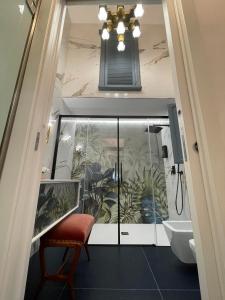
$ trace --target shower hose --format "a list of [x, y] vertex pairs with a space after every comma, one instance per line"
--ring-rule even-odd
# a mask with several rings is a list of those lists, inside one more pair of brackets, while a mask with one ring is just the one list
[[[180, 164], [178, 164], [177, 175], [178, 175], [177, 180], [177, 185], [176, 192], [175, 203], [176, 211], [179, 216], [182, 214], [184, 207], [184, 201], [183, 188], [183, 184], [182, 179], [183, 171], [180, 171]], [[181, 207], [179, 211], [178, 204], [178, 196], [179, 184], [180, 182], [181, 192]]]

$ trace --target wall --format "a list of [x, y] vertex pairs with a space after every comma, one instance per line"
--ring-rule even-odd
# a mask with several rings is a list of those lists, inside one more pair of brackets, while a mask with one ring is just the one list
[[63, 97], [127, 97], [161, 98], [173, 98], [174, 94], [169, 56], [167, 45], [164, 25], [141, 25], [142, 34], [139, 41], [140, 57], [142, 92], [100, 92], [98, 90], [100, 55], [100, 48], [101, 40], [99, 34], [100, 24], [71, 24], [70, 35], [67, 47], [68, 47], [67, 60], [65, 72], [59, 73], [63, 89]]
[[[184, 167], [183, 163], [180, 167], [180, 170], [184, 172], [183, 176], [182, 176], [184, 207], [182, 214], [179, 216], [176, 211], [175, 206], [175, 202], [177, 183], [177, 175], [172, 175], [171, 172], [171, 168], [174, 164], [174, 161], [172, 147], [171, 136], [169, 127], [167, 127], [162, 130], [161, 136], [162, 134], [162, 145], [166, 145], [168, 150], [168, 158], [164, 158], [164, 163], [166, 179], [167, 199], [168, 203], [169, 219], [172, 220], [190, 220], [191, 216], [190, 215], [189, 201], [185, 175]], [[182, 197], [181, 194], [181, 189], [179, 184], [178, 196], [177, 198], [178, 206], [178, 210], [181, 206]], [[176, 164], [176, 168], [177, 170], [177, 166]]]
[[[211, 289], [209, 299], [225, 299], [225, 263], [223, 258], [225, 255], [225, 239], [224, 235], [225, 227], [225, 222], [224, 218], [225, 212], [224, 198], [225, 190], [224, 180], [225, 176], [225, 158], [224, 160], [225, 146], [224, 130], [225, 126], [225, 103], [224, 99], [225, 95], [225, 61], [224, 57], [225, 39], [224, 31], [225, 25], [225, 2], [221, 0], [217, 0], [212, 3], [210, 0], [186, 1], [179, 1], [182, 6], [182, 14], [184, 17], [184, 26], [183, 30], [185, 41], [184, 46], [186, 53], [186, 65], [191, 101], [192, 110], [199, 148], [199, 153], [203, 175], [206, 196], [202, 203], [206, 200], [212, 232], [212, 237], [211, 242], [214, 246], [214, 250], [216, 255], [216, 264], [218, 269], [219, 279], [210, 272], [212, 282], [217, 279], [220, 285], [217, 293], [221, 292], [221, 296], [214, 296]], [[205, 234], [201, 232], [202, 240]], [[203, 246], [204, 250], [209, 248]]]
[[[224, 103], [225, 62], [223, 51], [225, 44], [224, 30], [225, 26], [225, 3], [221, 0], [212, 1], [208, 0], [191, 1], [185, 0], [168, 1], [164, 0], [163, 2], [167, 33], [175, 84], [177, 108], [181, 110], [179, 121], [182, 135], [186, 143], [187, 161], [185, 161], [185, 167], [190, 199], [190, 204], [196, 248], [202, 299], [207, 300], [216, 299], [221, 300], [225, 298], [224, 282], [225, 278], [224, 253], [224, 196], [224, 154], [225, 150], [224, 143], [224, 124], [225, 102]], [[199, 152], [194, 149], [193, 144], [198, 140]]]
[[64, 74], [66, 66], [67, 54], [67, 46], [69, 37], [70, 25], [70, 19], [68, 13], [66, 13], [64, 26], [62, 36], [62, 40], [59, 53], [58, 60], [57, 70], [54, 87], [53, 97], [51, 110], [49, 118], [49, 122], [48, 126], [50, 126], [50, 132], [49, 137], [46, 141], [45, 150], [42, 161], [42, 179], [49, 179], [51, 175], [51, 172], [54, 152], [56, 136], [58, 121], [58, 115], [70, 113], [70, 112], [65, 104], [62, 100], [62, 89], [63, 87], [61, 81], [61, 74]]
[[[62, 34], [62, 38], [58, 55], [58, 58], [56, 74], [53, 93], [52, 98], [52, 102], [51, 111], [49, 117], [49, 122], [48, 127], [50, 126], [49, 136], [46, 135], [44, 148], [44, 152], [42, 158], [42, 166], [41, 179], [51, 179], [51, 173], [53, 161], [57, 130], [58, 122], [58, 115], [70, 113], [70, 112], [65, 104], [62, 100], [62, 87], [60, 74], [64, 72], [66, 64], [67, 54], [67, 47], [69, 35], [70, 25], [71, 25], [70, 20], [68, 13], [66, 13], [65, 17], [63, 30]], [[38, 240], [31, 244], [31, 249], [30, 256], [36, 253], [39, 249], [39, 240]], [[69, 178], [65, 173], [63, 178]]]

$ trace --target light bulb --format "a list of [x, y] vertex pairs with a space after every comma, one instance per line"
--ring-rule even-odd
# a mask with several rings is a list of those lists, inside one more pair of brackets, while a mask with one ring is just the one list
[[23, 15], [25, 7], [24, 5], [18, 5], [20, 14]]
[[144, 10], [142, 4], [137, 4], [134, 10], [134, 14], [136, 18], [139, 18], [143, 16], [144, 12]]
[[54, 127], [53, 126], [53, 124], [50, 120], [48, 123], [48, 128]]
[[117, 29], [117, 34], [124, 34], [125, 32], [125, 27], [123, 22], [121, 20], [118, 24]]
[[123, 41], [121, 41], [119, 42], [117, 48], [119, 52], [120, 50], [120, 52], [125, 50], [125, 45]]
[[109, 38], [109, 33], [107, 29], [105, 27], [102, 32], [102, 39], [104, 40], [108, 40]]
[[139, 38], [141, 34], [140, 27], [138, 26], [134, 26], [133, 32], [132, 33], [134, 38]]
[[107, 14], [108, 16], [105, 6], [100, 6], [99, 10], [98, 17], [100, 21], [106, 21], [107, 19]]

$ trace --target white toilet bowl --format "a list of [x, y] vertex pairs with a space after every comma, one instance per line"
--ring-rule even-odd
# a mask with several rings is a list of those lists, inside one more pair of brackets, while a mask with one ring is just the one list
[[194, 239], [190, 239], [189, 241], [189, 245], [195, 259], [196, 262], [196, 256], [195, 243]]
[[176, 255], [178, 259], [184, 263], [191, 264], [196, 262], [195, 258], [193, 256], [191, 248], [190, 250], [189, 241], [191, 239], [193, 239], [193, 234], [192, 225], [191, 221], [163, 221], [163, 224], [167, 235], [170, 242], [172, 252]]

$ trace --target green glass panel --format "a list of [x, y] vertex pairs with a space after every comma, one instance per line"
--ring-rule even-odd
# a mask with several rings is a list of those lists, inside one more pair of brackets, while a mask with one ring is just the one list
[[162, 146], [161, 133], [162, 127], [156, 125], [158, 120], [141, 119], [135, 118], [127, 119], [119, 118], [119, 142], [120, 176], [120, 220], [121, 244], [158, 244], [157, 227], [162, 227], [162, 221], [168, 219], [168, 211], [166, 193], [166, 188], [164, 164], [161, 151]]
[[79, 209], [79, 212], [93, 215], [96, 221], [89, 242], [96, 244], [118, 244], [118, 186], [117, 175], [118, 167], [117, 163], [118, 159], [117, 118], [68, 118], [64, 117], [61, 121], [60, 135], [58, 148], [55, 174], [55, 178], [60, 179], [73, 179], [80, 180], [81, 185]]

